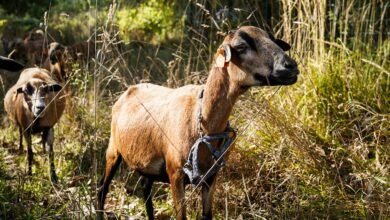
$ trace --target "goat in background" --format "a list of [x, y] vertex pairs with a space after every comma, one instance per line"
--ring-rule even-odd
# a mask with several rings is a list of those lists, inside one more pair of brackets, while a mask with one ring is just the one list
[[52, 183], [56, 183], [58, 179], [55, 172], [53, 144], [54, 140], [54, 132], [53, 127], [59, 120], [65, 108], [65, 98], [62, 86], [58, 81], [53, 78], [48, 70], [41, 68], [27, 68], [21, 73], [19, 78], [15, 85], [8, 90], [4, 99], [4, 103], [5, 109], [10, 119], [16, 123], [19, 128], [19, 152], [23, 152], [23, 135], [27, 143], [28, 174], [32, 175], [32, 166], [33, 156], [31, 134], [42, 133], [42, 139], [43, 151], [46, 152], [46, 144], [48, 149], [50, 168], [50, 175]]
[[16, 38], [10, 41], [3, 39], [3, 45], [5, 45], [4, 49], [10, 58], [21, 61], [27, 66], [31, 67], [35, 65], [42, 66], [47, 58], [48, 54], [48, 46], [49, 40], [46, 36], [42, 29], [34, 29], [25, 34], [24, 38]]

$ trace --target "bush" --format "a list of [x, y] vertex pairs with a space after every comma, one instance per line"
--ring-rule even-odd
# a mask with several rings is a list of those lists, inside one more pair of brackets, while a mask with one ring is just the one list
[[134, 8], [127, 6], [119, 10], [117, 14], [118, 22], [119, 27], [122, 39], [127, 41], [134, 40], [150, 41], [155, 42], [160, 42], [165, 40], [174, 36], [174, 33], [179, 33], [181, 28], [175, 27], [175, 17], [173, 9], [175, 3], [165, 3], [161, 0], [148, 0]]

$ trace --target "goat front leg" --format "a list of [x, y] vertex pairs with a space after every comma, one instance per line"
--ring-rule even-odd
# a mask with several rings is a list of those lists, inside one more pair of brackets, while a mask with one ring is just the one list
[[143, 178], [143, 182], [144, 188], [143, 193], [146, 209], [147, 215], [149, 220], [153, 220], [154, 218], [154, 211], [152, 199], [153, 195], [152, 194], [152, 190], [153, 182], [154, 182], [152, 178], [144, 177]]
[[176, 219], [179, 220], [185, 220], [186, 218], [185, 194], [184, 179], [184, 175], [183, 171], [179, 167], [170, 165], [169, 165], [167, 161], [167, 171], [169, 178], [171, 186], [173, 201], [176, 213]]
[[32, 175], [32, 168], [33, 156], [32, 145], [31, 134], [28, 132], [24, 132], [24, 136], [27, 143], [27, 161], [28, 165], [27, 163], [28, 169], [28, 175]]
[[212, 210], [213, 194], [215, 189], [216, 175], [212, 176], [205, 182], [207, 183], [203, 183], [202, 188], [202, 220], [211, 220], [212, 218]]
[[[54, 151], [53, 147], [54, 139], [54, 132], [53, 128], [49, 128], [51, 129], [45, 129], [43, 132], [42, 138], [43, 138], [42, 142], [47, 144], [48, 149], [49, 163], [49, 172], [50, 178], [52, 183], [55, 184], [58, 182], [58, 178], [55, 171], [54, 156]], [[43, 147], [45, 148], [46, 147], [43, 143]]]

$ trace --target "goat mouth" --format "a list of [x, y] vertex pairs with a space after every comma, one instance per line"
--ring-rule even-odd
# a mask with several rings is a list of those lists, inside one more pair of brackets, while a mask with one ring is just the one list
[[295, 83], [296, 81], [297, 83], [298, 77], [299, 76], [295, 75], [287, 78], [284, 78], [281, 80], [281, 84], [284, 85], [290, 85]]
[[274, 76], [273, 74], [269, 76], [263, 76], [260, 74], [255, 74], [254, 77], [256, 80], [260, 82], [260, 85], [269, 86], [287, 85], [291, 85], [295, 83], [298, 79], [299, 70], [298, 72], [298, 70], [294, 72], [289, 72], [289, 74], [288, 75], [282, 74], [284, 76]]
[[45, 112], [43, 111], [36, 111], [32, 114], [34, 114], [34, 117], [38, 118], [42, 118], [44, 116]]

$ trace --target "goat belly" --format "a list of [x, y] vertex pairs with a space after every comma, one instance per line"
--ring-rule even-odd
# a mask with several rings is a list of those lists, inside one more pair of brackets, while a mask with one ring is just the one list
[[37, 123], [35, 123], [30, 127], [31, 128], [27, 131], [33, 134], [39, 133], [42, 132], [47, 129], [49, 129], [52, 127], [45, 127], [37, 125]]
[[168, 175], [166, 171], [166, 165], [164, 160], [156, 160], [156, 161], [150, 164], [151, 165], [143, 169], [137, 169], [137, 172], [141, 175], [159, 182], [169, 183], [169, 180]]

